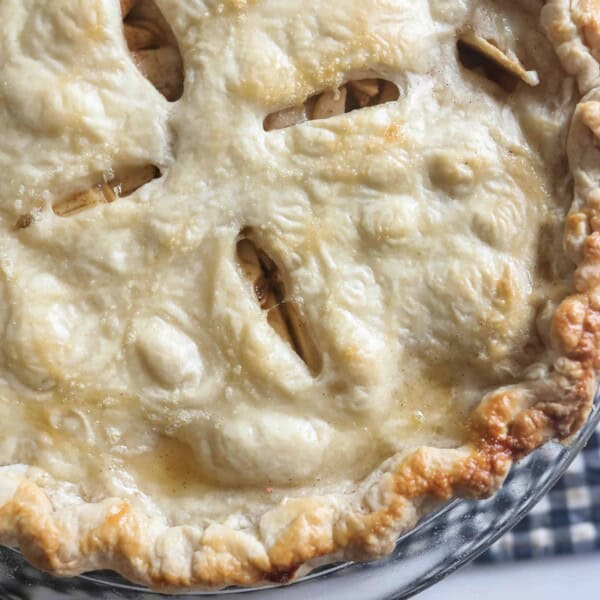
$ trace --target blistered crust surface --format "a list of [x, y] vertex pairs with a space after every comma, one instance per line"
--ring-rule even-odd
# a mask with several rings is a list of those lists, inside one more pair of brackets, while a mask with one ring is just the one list
[[[114, 568], [131, 579], [167, 590], [287, 580], [320, 556], [374, 558], [392, 549], [397, 534], [413, 525], [431, 499], [488, 495], [500, 484], [512, 462], [551, 438], [566, 439], [579, 429], [589, 410], [598, 364], [600, 221], [599, 165], [598, 14], [595, 1], [524, 3], [373, 0], [362, 2], [157, 2], [178, 40], [186, 72], [184, 97], [169, 105], [136, 67], [124, 43], [119, 2], [110, 0], [47, 2], [9, 0], [0, 7], [0, 321], [3, 333], [0, 366], [0, 524], [0, 541], [18, 546], [38, 566], [65, 576], [96, 568]], [[236, 241], [249, 229], [283, 274], [284, 285], [319, 353], [320, 369], [315, 373], [271, 325], [236, 257]], [[264, 117], [373, 71], [398, 86], [400, 98], [394, 102], [277, 131], [264, 131]], [[163, 175], [128, 197], [61, 219], [51, 209], [58, 201], [95, 184], [99, 175], [150, 163]], [[520, 80], [512, 92], [462, 63], [456, 49], [459, 38], [488, 51]], [[14, 227], [29, 213], [36, 216], [26, 228]]]

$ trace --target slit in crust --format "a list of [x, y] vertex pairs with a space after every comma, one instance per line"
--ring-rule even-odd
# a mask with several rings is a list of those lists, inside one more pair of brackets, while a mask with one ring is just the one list
[[173, 102], [182, 97], [184, 85], [183, 62], [177, 41], [172, 30], [153, 0], [121, 0], [121, 9], [123, 18], [125, 39], [133, 60], [140, 71], [168, 101]]
[[245, 277], [252, 286], [255, 296], [262, 310], [267, 312], [267, 318], [268, 322], [274, 330], [298, 355], [302, 359], [313, 376], [317, 376], [322, 368], [322, 361], [321, 356], [305, 325], [298, 308], [294, 302], [287, 297], [286, 291], [281, 272], [274, 261], [264, 250], [260, 248], [252, 238], [252, 230], [247, 229], [242, 232], [236, 248], [238, 262]]
[[[89, 189], [70, 196], [53, 205], [53, 210], [56, 215], [62, 217], [67, 217], [75, 215], [98, 204], [111, 203], [120, 198], [127, 197], [146, 184], [160, 176], [160, 171], [153, 164], [141, 167], [133, 168], [120, 171], [108, 181], [104, 181]], [[30, 220], [26, 218], [25, 223]]]
[[472, 31], [467, 30], [461, 34], [457, 43], [458, 56], [461, 63], [466, 69], [476, 71], [508, 92], [513, 92], [520, 81], [532, 87], [539, 85], [540, 81], [536, 71], [529, 71], [525, 69], [515, 54], [511, 51], [504, 52], [495, 44]]
[[327, 119], [364, 108], [376, 106], [398, 100], [400, 93], [397, 85], [390, 81], [374, 76], [374, 77], [348, 81], [336, 90], [328, 90], [310, 97], [301, 105], [286, 108], [270, 114], [265, 119], [263, 124], [265, 131], [269, 131], [287, 128], [311, 120]]

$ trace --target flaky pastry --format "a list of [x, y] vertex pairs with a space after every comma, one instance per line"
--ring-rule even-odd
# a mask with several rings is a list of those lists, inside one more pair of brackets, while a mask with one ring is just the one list
[[62, 0], [3, 0], [0, 11], [0, 542], [19, 548], [34, 565], [61, 576], [112, 568], [131, 580], [167, 591], [289, 581], [327, 560], [380, 558], [426, 512], [451, 497], [486, 497], [500, 486], [512, 463], [550, 439], [567, 440], [585, 423], [595, 390], [600, 356], [600, 7], [596, 0], [361, 0]]

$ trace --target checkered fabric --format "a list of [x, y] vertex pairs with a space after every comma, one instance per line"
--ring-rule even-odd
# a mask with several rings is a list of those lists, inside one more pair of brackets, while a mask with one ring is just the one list
[[584, 451], [578, 455], [565, 475], [551, 491], [531, 511], [516, 527], [497, 542], [479, 559], [480, 563], [500, 562], [594, 551], [600, 551], [600, 426], [593, 435]]

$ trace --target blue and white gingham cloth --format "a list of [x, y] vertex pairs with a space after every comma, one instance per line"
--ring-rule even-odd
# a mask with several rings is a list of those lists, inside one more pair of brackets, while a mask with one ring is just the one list
[[564, 476], [552, 490], [531, 511], [514, 529], [499, 540], [479, 559], [479, 563], [502, 562], [596, 551], [600, 551], [600, 426], [593, 435], [584, 451], [580, 453]]

